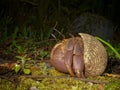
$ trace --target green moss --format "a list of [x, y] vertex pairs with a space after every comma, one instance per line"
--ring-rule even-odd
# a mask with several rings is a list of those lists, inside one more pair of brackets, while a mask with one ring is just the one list
[[15, 88], [14, 84], [11, 82], [7, 80], [3, 79], [0, 78], [0, 90], [14, 90]]
[[67, 76], [68, 74], [63, 73], [56, 70], [54, 69], [56, 68], [49, 68], [48, 70], [48, 74], [51, 76]]
[[[19, 78], [18, 76], [19, 83], [17, 84], [17, 88], [15, 90], [28, 90], [32, 87], [34, 87], [38, 89], [39, 90], [118, 90], [119, 87], [120, 89], [120, 79], [115, 77], [110, 76], [110, 77], [106, 75], [103, 76], [91, 77], [84, 79], [70, 77], [70, 75], [69, 74], [65, 74], [60, 72], [56, 70], [52, 67], [48, 67], [46, 63], [37, 63], [34, 67], [34, 74], [31, 75], [31, 77], [36, 77], [32, 79], [33, 78], [29, 78], [26, 76], [22, 76], [22, 74]], [[0, 90], [14, 90], [14, 89], [14, 83], [8, 81], [3, 79], [0, 79]], [[36, 76], [41, 76], [39, 77]]]
[[[24, 90], [28, 88], [29, 87], [35, 87], [39, 89], [40, 90], [105, 90], [103, 89], [109, 90], [105, 88], [118, 88], [118, 84], [120, 83], [112, 83], [111, 85], [111, 82], [116, 82], [114, 81], [120, 82], [120, 79], [112, 77], [104, 76], [91, 77], [87, 78], [88, 80], [89, 81], [84, 81], [83, 79], [83, 81], [78, 78], [79, 79], [75, 78], [71, 78], [69, 74], [62, 73], [56, 70], [54, 69], [56, 68], [50, 67], [48, 68], [46, 63], [40, 63], [39, 66], [40, 69], [34, 69], [36, 70], [40, 72], [41, 72], [40, 76], [44, 76], [45, 75], [45, 77], [41, 77], [40, 79], [35, 80], [28, 78], [22, 77], [21, 80], [21, 85], [17, 88], [21, 88], [17, 90], [19, 90], [23, 87], [25, 87], [25, 89]], [[51, 77], [47, 77], [46, 75], [50, 76]], [[94, 81], [96, 82], [91, 82]]]

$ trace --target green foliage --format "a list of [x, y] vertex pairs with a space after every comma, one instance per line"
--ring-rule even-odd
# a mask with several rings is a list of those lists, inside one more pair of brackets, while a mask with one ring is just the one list
[[41, 59], [42, 60], [50, 57], [50, 53], [48, 52], [51, 52], [43, 49], [39, 49], [39, 45], [37, 48], [37, 45], [35, 45], [31, 47], [30, 50], [32, 51], [33, 59], [37, 60], [35, 59]]
[[115, 44], [115, 48], [120, 54], [120, 44], [119, 42], [116, 46]]
[[23, 70], [24, 74], [30, 74], [31, 72], [31, 70], [29, 69], [25, 69]]
[[39, 72], [39, 75], [48, 75], [48, 69], [49, 69], [46, 63], [42, 62], [44, 63], [39, 63], [38, 65], [40, 69], [38, 72]]
[[20, 70], [21, 68], [21, 65], [17, 65], [17, 63], [14, 69], [17, 74]]
[[46, 51], [41, 50], [39, 54], [39, 58], [43, 60], [45, 58], [49, 57], [49, 53]]
[[20, 45], [16, 43], [18, 42], [16, 41], [17, 40], [13, 41], [11, 45], [9, 47], [7, 51], [7, 52], [11, 53], [20, 54], [25, 54], [27, 51], [26, 47], [27, 43], [24, 43], [24, 45]]
[[15, 69], [15, 71], [17, 74], [20, 70], [20, 72], [24, 72], [24, 74], [30, 74], [30, 69], [25, 68], [26, 62], [27, 61], [32, 59], [30, 58], [28, 58], [27, 55], [23, 55], [25, 56], [16, 56], [16, 58], [20, 59], [18, 61], [18, 65], [16, 65], [14, 71]]
[[[97, 39], [109, 47], [116, 55], [116, 57], [120, 59], [120, 55], [117, 50], [118, 49], [116, 49], [109, 43], [102, 39], [98, 37], [96, 37]], [[110, 53], [111, 53], [111, 52], [110, 51]]]

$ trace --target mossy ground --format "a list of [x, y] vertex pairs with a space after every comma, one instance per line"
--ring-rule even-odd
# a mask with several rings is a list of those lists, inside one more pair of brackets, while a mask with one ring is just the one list
[[59, 72], [52, 67], [50, 67], [45, 63], [44, 62], [40, 63], [38, 64], [40, 65], [32, 67], [31, 71], [32, 71], [31, 75], [27, 75], [11, 76], [10, 75], [9, 80], [4, 78], [0, 78], [0, 90], [119, 90], [120, 86], [120, 78], [111, 76], [105, 75], [94, 77], [90, 77], [85, 79], [81, 79], [73, 77], [71, 77], [67, 74], [66, 74]]

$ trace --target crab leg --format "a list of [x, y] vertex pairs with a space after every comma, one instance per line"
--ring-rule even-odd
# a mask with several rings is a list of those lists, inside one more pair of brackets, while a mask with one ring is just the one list
[[77, 77], [84, 77], [83, 71], [84, 69], [84, 64], [82, 60], [82, 57], [81, 59], [79, 55], [74, 55], [73, 58], [73, 66], [75, 73]]
[[74, 70], [77, 77], [84, 77], [84, 72], [83, 74], [84, 70], [84, 66], [83, 53], [83, 45], [81, 43], [77, 42], [76, 42], [74, 46], [73, 55], [74, 53], [73, 60], [73, 70]]
[[67, 69], [71, 76], [75, 76], [74, 72], [73, 71], [72, 64], [73, 66], [73, 53], [74, 43], [75, 43], [73, 39], [69, 39], [66, 45], [65, 50], [65, 55], [64, 59], [66, 59], [64, 61]]

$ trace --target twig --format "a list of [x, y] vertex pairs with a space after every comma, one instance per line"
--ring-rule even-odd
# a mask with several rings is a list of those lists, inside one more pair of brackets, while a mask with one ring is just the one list
[[56, 29], [56, 27], [58, 23], [59, 22], [56, 22], [53, 28], [53, 30], [54, 30], [58, 33], [63, 37], [64, 40], [65, 38], [65, 37], [60, 31]]
[[[92, 80], [85, 78], [79, 78], [75, 77], [61, 76], [39, 76], [25, 75], [20, 75], [25, 77], [28, 78], [36, 79], [43, 78], [54, 78], [61, 79], [62, 78], [67, 79], [80, 80], [86, 82], [90, 82], [96, 84], [108, 84], [108, 82], [105, 82], [96, 80]], [[19, 76], [13, 76], [14, 78]]]

